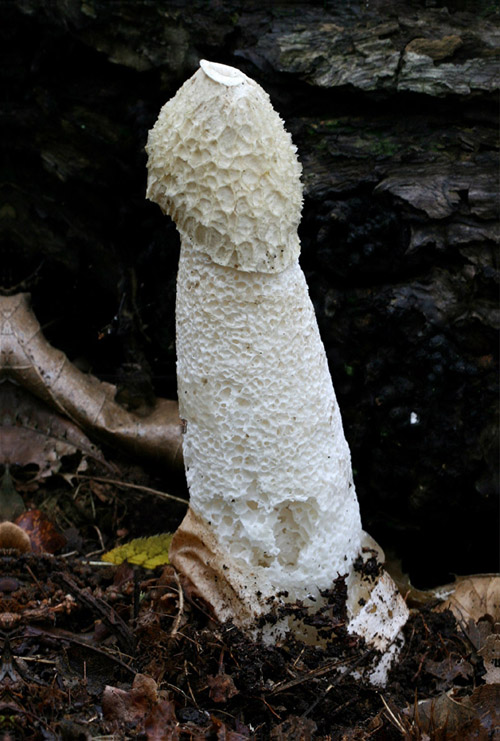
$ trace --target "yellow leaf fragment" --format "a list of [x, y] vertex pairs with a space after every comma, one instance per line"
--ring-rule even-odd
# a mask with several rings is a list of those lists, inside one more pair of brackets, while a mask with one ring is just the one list
[[169, 562], [168, 553], [172, 537], [172, 533], [164, 533], [143, 538], [138, 538], [115, 548], [105, 553], [102, 557], [103, 561], [117, 565], [119, 565], [125, 561], [131, 564], [142, 566], [144, 568], [153, 569], [158, 566], [168, 564]]

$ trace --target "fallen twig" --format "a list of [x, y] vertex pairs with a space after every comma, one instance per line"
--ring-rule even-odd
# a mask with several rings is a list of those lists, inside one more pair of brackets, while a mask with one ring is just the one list
[[179, 603], [178, 612], [173, 626], [171, 632], [171, 637], [174, 637], [179, 629], [184, 609], [184, 596], [182, 586], [178, 575], [176, 571], [174, 571], [174, 575], [178, 589], [179, 599]]
[[80, 588], [70, 577], [63, 573], [56, 573], [51, 576], [53, 580], [64, 585], [70, 592], [74, 596], [76, 600], [98, 614], [105, 623], [117, 637], [120, 642], [129, 650], [134, 650], [135, 644], [134, 636], [131, 630], [114, 609], [110, 605], [100, 598], [94, 596], [88, 591]]
[[[342, 666], [349, 667], [350, 670], [360, 664], [366, 658], [374, 652], [370, 650], [364, 653], [364, 654], [354, 661], [344, 660], [337, 660], [329, 662], [322, 666], [312, 670], [303, 675], [289, 681], [280, 683], [273, 688], [269, 694], [272, 695], [285, 691], [314, 678], [318, 678], [325, 675]], [[337, 684], [335, 680], [333, 684]]]
[[188, 506], [188, 501], [182, 498], [148, 487], [144, 486], [98, 476], [80, 474], [76, 474], [76, 478], [88, 480], [93, 480], [99, 482], [108, 483], [113, 485], [142, 491], [153, 494], [162, 498], [173, 500]]

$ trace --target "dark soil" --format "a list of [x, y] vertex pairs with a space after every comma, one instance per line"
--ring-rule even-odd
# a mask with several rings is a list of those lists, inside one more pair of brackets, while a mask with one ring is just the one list
[[[124, 488], [128, 482], [166, 490], [166, 481], [123, 466], [117, 467], [112, 479], [125, 482], [122, 487], [89, 478], [75, 480], [73, 489], [57, 476], [24, 499], [45, 511], [52, 525], [66, 536], [68, 546], [56, 555], [0, 551], [0, 622], [2, 654], [0, 673], [0, 737], [7, 739], [84, 739], [100, 737], [119, 739], [352, 739], [426, 738], [409, 711], [417, 701], [438, 696], [454, 688], [456, 698], [466, 697], [483, 684], [483, 663], [449, 612], [436, 613], [429, 607], [414, 610], [405, 629], [406, 644], [385, 688], [375, 688], [355, 674], [374, 658], [363, 642], [345, 631], [345, 584], [340, 576], [325, 595], [328, 604], [311, 621], [326, 640], [323, 647], [309, 646], [291, 637], [272, 647], [251, 639], [231, 624], [217, 625], [204, 605], [196, 600], [169, 565], [152, 571], [126, 564], [115, 566], [100, 564], [100, 554], [123, 540], [175, 528], [183, 514], [181, 503], [168, 504], [152, 495]], [[301, 606], [286, 607], [299, 617]], [[446, 732], [435, 738], [459, 738]], [[473, 738], [494, 738], [486, 732]], [[110, 475], [96, 469], [95, 476]]]

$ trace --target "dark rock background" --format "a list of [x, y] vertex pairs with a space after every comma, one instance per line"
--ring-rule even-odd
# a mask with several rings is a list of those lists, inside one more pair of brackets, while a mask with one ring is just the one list
[[175, 229], [144, 196], [146, 177], [144, 143], [160, 109], [204, 57], [239, 67], [265, 87], [297, 143], [304, 170], [305, 200], [301, 229], [302, 257], [350, 443], [365, 528], [387, 549], [398, 554], [418, 586], [438, 584], [455, 574], [497, 570], [497, 392], [498, 268], [496, 251], [496, 155], [495, 36], [499, 9], [489, 1], [435, 2], [283, 2], [119, 0], [16, 0], [1, 3], [2, 102], [1, 111], [0, 285], [4, 294], [28, 290], [47, 337], [83, 367], [121, 386], [120, 398], [131, 406], [175, 393], [174, 301], [178, 240]]

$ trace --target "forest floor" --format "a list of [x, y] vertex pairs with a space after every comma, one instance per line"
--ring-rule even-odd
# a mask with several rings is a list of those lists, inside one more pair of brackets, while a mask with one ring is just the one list
[[31, 537], [31, 551], [0, 550], [0, 739], [212, 739], [220, 741], [338, 739], [494, 739], [500, 685], [489, 682], [481, 650], [479, 623], [459, 626], [450, 611], [434, 612], [432, 603], [412, 609], [405, 631], [405, 645], [384, 689], [359, 678], [360, 669], [374, 658], [361, 640], [345, 630], [344, 580], [339, 577], [326, 597], [328, 604], [315, 623], [327, 638], [322, 647], [306, 645], [290, 637], [273, 647], [250, 639], [231, 624], [218, 625], [170, 565], [148, 569], [125, 562], [117, 566], [100, 562], [103, 553], [121, 542], [175, 529], [186, 509], [179, 501], [167, 502], [154, 492], [165, 489], [165, 480], [138, 467], [118, 463], [110, 469], [95, 461], [83, 474], [64, 466], [60, 473], [32, 486], [24, 482], [24, 501], [36, 513], [24, 519], [23, 528]]

